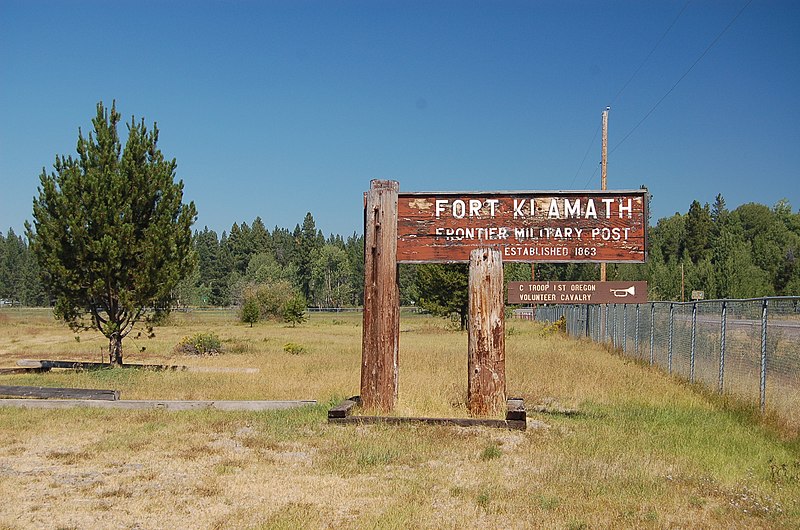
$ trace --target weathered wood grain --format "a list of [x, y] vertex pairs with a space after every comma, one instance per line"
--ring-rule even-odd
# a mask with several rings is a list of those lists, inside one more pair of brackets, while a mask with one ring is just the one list
[[164, 400], [124, 400], [110, 401], [78, 399], [66, 400], [0, 399], [0, 407], [11, 406], [30, 408], [58, 409], [83, 407], [96, 408], [140, 410], [157, 409], [169, 411], [178, 411], [204, 409], [212, 409], [228, 411], [252, 411], [281, 410], [317, 404], [315, 400], [282, 401], [186, 401]]
[[371, 416], [350, 416], [342, 418], [329, 418], [329, 423], [346, 424], [388, 424], [392, 425], [415, 424], [437, 425], [467, 427], [484, 427], [522, 430], [526, 429], [526, 421], [513, 421], [490, 419], [466, 418], [437, 418], [415, 417]]
[[39, 373], [43, 373], [49, 371], [49, 369], [39, 367], [28, 368], [30, 367], [20, 367], [16, 368], [0, 368], [0, 375], [12, 375], [16, 374]]
[[67, 388], [49, 387], [21, 386], [14, 386], [0, 385], [0, 397], [18, 397], [42, 399], [79, 399], [98, 400], [115, 401], [119, 399], [120, 393], [116, 390]]
[[430, 425], [448, 425], [466, 427], [472, 427], [476, 426], [522, 430], [527, 430], [527, 421], [524, 403], [521, 398], [508, 398], [507, 403], [506, 420], [470, 418], [442, 418], [418, 417], [368, 416], [352, 415], [355, 410], [361, 403], [360, 396], [354, 396], [343, 401], [328, 411], [328, 423], [347, 424], [389, 424], [396, 425], [420, 423]]
[[522, 398], [508, 398], [507, 403], [506, 420], [511, 421], [526, 421], [527, 417], [526, 409]]
[[[530, 262], [645, 262], [647, 249], [647, 189], [616, 191], [561, 191], [400, 193], [398, 199], [398, 263], [442, 262], [468, 262], [471, 250], [490, 246], [501, 249], [505, 261]], [[593, 234], [592, 229], [618, 230], [617, 234], [626, 233], [628, 237], [603, 239], [601, 233]], [[558, 217], [550, 207], [554, 198], [557, 202]], [[453, 204], [457, 201], [465, 207], [453, 210]], [[564, 199], [569, 201], [570, 211], [565, 210]], [[605, 200], [614, 199], [607, 211]], [[571, 208], [579, 203], [577, 215]], [[591, 200], [593, 211], [586, 208]], [[473, 209], [470, 201], [477, 201]]]
[[484, 416], [497, 414], [503, 411], [506, 405], [505, 349], [503, 273], [502, 257], [497, 249], [475, 249], [470, 254], [469, 281], [468, 367], [468, 381], [467, 408], [473, 416]]
[[357, 406], [360, 402], [360, 396], [355, 396], [350, 398], [343, 401], [339, 404], [328, 411], [328, 419], [337, 418], [344, 418], [350, 415], [353, 408]]
[[398, 385], [399, 311], [399, 289], [396, 258], [397, 246], [397, 198], [399, 182], [374, 180], [366, 197], [365, 214], [365, 273], [361, 376], [361, 398], [365, 408], [387, 412], [393, 410], [397, 399]]
[[[128, 364], [122, 364], [113, 368], [122, 368], [141, 369], [157, 371], [182, 371], [208, 373], [243, 373], [252, 374], [260, 372], [258, 368], [235, 367], [200, 367], [177, 365]], [[21, 359], [17, 361], [17, 365], [29, 369], [39, 369], [45, 371], [52, 369], [70, 369], [83, 370], [106, 369], [112, 368], [112, 365], [106, 363], [75, 361], [40, 360]]]

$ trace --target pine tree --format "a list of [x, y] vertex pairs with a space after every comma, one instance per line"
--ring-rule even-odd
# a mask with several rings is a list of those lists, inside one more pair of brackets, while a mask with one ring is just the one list
[[435, 263], [418, 265], [416, 277], [419, 296], [418, 305], [435, 315], [441, 316], [458, 315], [461, 329], [465, 330], [469, 315], [468, 264], [441, 264]]
[[94, 133], [85, 138], [80, 130], [77, 147], [78, 158], [57, 156], [52, 174], [42, 170], [38, 193], [33, 202], [33, 225], [26, 223], [27, 233], [48, 289], [56, 299], [55, 313], [74, 329], [95, 328], [109, 339], [109, 361], [118, 365], [123, 363], [122, 342], [149, 307], [162, 306], [176, 285], [194, 267], [191, 226], [196, 216], [195, 204], [183, 205], [183, 182], [175, 182], [176, 160], [166, 160], [157, 146], [158, 130], [155, 124], [148, 130], [143, 119], [139, 124], [133, 118], [128, 126], [128, 138], [123, 151], [117, 128], [121, 116], [113, 103], [110, 112], [99, 102], [93, 123]]
[[692, 262], [696, 264], [702, 259], [706, 252], [710, 247], [710, 242], [712, 235], [713, 223], [708, 203], [702, 207], [699, 202], [695, 200], [691, 204], [685, 222], [685, 247]]
[[307, 301], [311, 299], [311, 295], [313, 267], [313, 254], [316, 249], [321, 247], [324, 242], [324, 237], [317, 231], [312, 213], [308, 212], [305, 217], [303, 223], [302, 228], [298, 225], [295, 229], [294, 233], [295, 245], [293, 256], [293, 260], [296, 268], [298, 285], [301, 293]]

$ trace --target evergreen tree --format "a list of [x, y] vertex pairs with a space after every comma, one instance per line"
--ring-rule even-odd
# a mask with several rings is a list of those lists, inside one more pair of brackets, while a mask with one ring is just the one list
[[240, 318], [242, 322], [251, 324], [249, 325], [253, 328], [253, 324], [259, 321], [261, 314], [260, 305], [256, 296], [245, 297], [241, 310]]
[[674, 261], [679, 261], [685, 247], [685, 217], [677, 213], [670, 217], [660, 219], [651, 231], [651, 248], [658, 247], [663, 257], [665, 262]]
[[435, 315], [442, 316], [458, 315], [461, 330], [465, 329], [469, 317], [468, 268], [468, 264], [423, 264], [417, 266], [417, 283], [419, 291], [419, 298], [416, 304]]
[[344, 249], [348, 257], [349, 271], [349, 279], [352, 305], [359, 306], [363, 304], [364, 294], [364, 236], [354, 233], [347, 238]]
[[699, 201], [694, 200], [691, 205], [688, 212], [685, 223], [685, 247], [692, 262], [696, 264], [702, 259], [710, 245], [710, 240], [712, 236], [713, 223], [708, 203], [701, 208]]
[[715, 242], [713, 250], [718, 295], [723, 298], [743, 298], [765, 296], [770, 289], [765, 272], [752, 263], [750, 243], [732, 229], [725, 229]]
[[77, 148], [78, 158], [57, 156], [53, 174], [42, 171], [38, 193], [33, 202], [33, 226], [26, 222], [27, 233], [48, 289], [56, 298], [55, 313], [74, 329], [95, 328], [109, 339], [109, 361], [120, 365], [123, 361], [122, 341], [143, 316], [147, 307], [162, 306], [179, 281], [192, 269], [193, 262], [191, 226], [196, 216], [194, 204], [183, 205], [183, 183], [175, 180], [176, 160], [166, 160], [157, 146], [158, 130], [155, 124], [149, 132], [143, 120], [138, 124], [133, 118], [128, 126], [128, 138], [123, 151], [117, 129], [120, 117], [113, 103], [110, 112], [100, 102], [93, 120], [94, 133], [85, 138], [80, 130]]
[[0, 299], [7, 300], [9, 296], [8, 279], [8, 268], [6, 265], [6, 239], [1, 230], [0, 233]]
[[272, 248], [274, 256], [279, 265], [286, 268], [295, 269], [292, 260], [295, 244], [293, 235], [287, 228], [281, 228], [276, 226], [271, 234], [272, 244]]
[[715, 198], [715, 200], [711, 209], [711, 215], [712, 221], [716, 224], [724, 223], [727, 219], [729, 212], [726, 205], [726, 202], [722, 194], [718, 194]]
[[313, 268], [313, 254], [316, 249], [322, 246], [324, 242], [324, 237], [317, 231], [312, 213], [308, 212], [304, 219], [302, 227], [296, 226], [294, 234], [295, 243], [293, 257], [293, 261], [295, 265], [297, 273], [297, 279], [299, 290], [306, 300], [311, 300], [311, 291]]
[[250, 236], [253, 254], [262, 253], [272, 253], [272, 246], [271, 237], [260, 216], [253, 221], [250, 232]]
[[306, 299], [299, 294], [294, 296], [283, 304], [282, 311], [283, 320], [288, 323], [293, 327], [306, 321], [306, 317], [305, 313], [307, 309]]
[[200, 305], [222, 306], [227, 305], [227, 279], [230, 271], [225, 268], [226, 262], [223, 258], [220, 242], [215, 231], [205, 228], [201, 231], [196, 233], [194, 239], [195, 250], [198, 258], [199, 283]]
[[34, 255], [23, 237], [16, 235], [13, 229], [9, 229], [7, 237], [0, 232], [0, 298], [11, 304], [27, 306], [47, 305], [48, 299], [39, 276], [39, 268]]

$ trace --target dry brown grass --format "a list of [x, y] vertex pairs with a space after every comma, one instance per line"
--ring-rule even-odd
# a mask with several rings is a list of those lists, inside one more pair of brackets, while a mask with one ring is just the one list
[[[359, 315], [314, 315], [308, 324], [294, 328], [272, 323], [249, 327], [236, 323], [231, 314], [176, 314], [171, 325], [159, 329], [144, 354], [128, 354], [128, 362], [139, 362], [260, 368], [259, 375], [118, 370], [3, 376], [3, 384], [57, 384], [121, 389], [124, 398], [193, 399], [319, 399], [320, 406], [288, 411], [253, 413], [77, 410], [26, 410], [0, 406], [0, 528], [740, 528], [794, 528], [800, 524], [800, 450], [798, 441], [737, 412], [653, 370], [614, 356], [590, 343], [543, 335], [541, 326], [525, 322], [510, 322], [507, 344], [509, 394], [525, 397], [526, 404], [578, 409], [577, 416], [533, 414], [528, 432], [429, 426], [336, 426], [325, 422], [327, 406], [358, 391], [361, 328]], [[397, 414], [427, 416], [465, 415], [466, 371], [466, 334], [448, 330], [443, 321], [404, 314], [401, 321], [400, 398]], [[71, 334], [39, 312], [0, 313], [0, 361], [5, 367], [22, 357], [93, 360], [88, 335], [77, 344]], [[176, 356], [171, 349], [184, 335], [212, 331], [221, 337], [229, 352], [213, 357]], [[287, 342], [304, 345], [306, 352], [295, 356], [283, 350]]]

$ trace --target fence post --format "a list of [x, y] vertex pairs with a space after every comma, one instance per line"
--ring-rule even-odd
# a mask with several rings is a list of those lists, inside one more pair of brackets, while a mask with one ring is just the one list
[[695, 366], [696, 344], [696, 336], [697, 314], [697, 302], [692, 303], [691, 341], [690, 362], [690, 382], [694, 384], [695, 376]]
[[624, 303], [623, 308], [623, 317], [622, 340], [622, 348], [624, 353], [627, 353], [627, 313], [628, 313], [627, 309], [628, 305]]
[[654, 363], [654, 344], [655, 322], [655, 303], [651, 303], [651, 310], [650, 333], [650, 360], [649, 364], [652, 366]]
[[636, 318], [635, 333], [634, 344], [635, 356], [640, 359], [639, 350], [639, 344], [640, 322], [640, 304], [636, 304]]
[[720, 353], [719, 368], [718, 389], [719, 394], [722, 394], [724, 390], [725, 352], [726, 354], [726, 324], [727, 300], [722, 300], [721, 325], [720, 336], [721, 336]]
[[602, 305], [598, 305], [594, 313], [595, 317], [595, 326], [594, 333], [595, 339], [598, 343], [602, 342], [601, 326], [602, 318]]
[[767, 316], [768, 300], [764, 298], [762, 305], [761, 332], [761, 363], [760, 386], [760, 408], [762, 413], [765, 413], [766, 401], [766, 382], [767, 356], [766, 352], [767, 348]]
[[671, 376], [672, 372], [673, 343], [674, 314], [674, 303], [670, 303], [670, 308], [668, 334], [668, 372]]
[[575, 334], [574, 332], [575, 328], [575, 306], [569, 306], [569, 317], [567, 320], [567, 335], [571, 336]]
[[591, 338], [590, 333], [590, 310], [592, 306], [591, 306], [587, 304], [585, 307], [586, 320], [585, 323], [585, 335], [587, 338]]
[[604, 321], [603, 330], [604, 328], [603, 337], [603, 342], [608, 342], [610, 336], [609, 325], [608, 327], [609, 321], [609, 308], [608, 304], [605, 304], [604, 307], [605, 308], [604, 313]]

